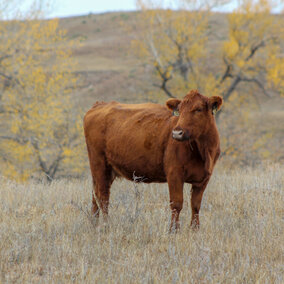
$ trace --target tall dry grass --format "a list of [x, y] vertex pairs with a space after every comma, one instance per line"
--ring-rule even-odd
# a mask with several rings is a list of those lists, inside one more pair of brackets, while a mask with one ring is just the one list
[[188, 184], [185, 188], [185, 201], [181, 216], [181, 231], [176, 234], [168, 234], [169, 220], [168, 191], [166, 185], [152, 184], [148, 185], [138, 184], [136, 190], [133, 183], [121, 180], [114, 183], [112, 189], [110, 215], [108, 223], [101, 222], [95, 228], [89, 217], [91, 194], [91, 183], [89, 179], [78, 181], [58, 180], [49, 185], [42, 183], [31, 183], [20, 185], [5, 179], [0, 179], [0, 283], [72, 283], [252, 283], [284, 283], [284, 168], [280, 166], [263, 167], [256, 169], [246, 169], [234, 171], [216, 170], [206, 190], [201, 209], [201, 228], [196, 233], [190, 229], [190, 189]]

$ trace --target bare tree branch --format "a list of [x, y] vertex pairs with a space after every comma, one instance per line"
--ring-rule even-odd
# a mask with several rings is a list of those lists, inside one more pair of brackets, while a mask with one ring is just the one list
[[223, 60], [226, 66], [226, 69], [219, 83], [218, 84], [219, 87], [228, 77], [232, 78], [232, 73], [231, 75], [232, 67], [230, 63], [229, 65], [229, 62], [225, 59], [227, 58], [223, 57]]
[[262, 91], [267, 97], [271, 98], [271, 96], [266, 90], [263, 84], [256, 78], [248, 78], [244, 77], [246, 78], [242, 78], [242, 81], [248, 82], [252, 82], [256, 84]]
[[172, 98], [174, 97], [167, 87], [167, 82], [172, 79], [172, 75], [168, 76], [168, 70], [170, 66], [163, 67], [162, 63], [158, 55], [158, 53], [155, 47], [153, 40], [149, 38], [148, 40], [149, 46], [150, 44], [150, 49], [155, 60], [156, 64], [155, 63], [155, 68], [160, 76], [160, 77], [162, 80], [162, 84], [160, 85], [154, 84], [154, 86], [158, 86], [160, 88], [165, 92], [168, 97]]
[[0, 139], [8, 140], [17, 142], [18, 143], [22, 145], [26, 144], [29, 140], [21, 137], [22, 138], [18, 137], [10, 136], [2, 135], [4, 136], [0, 136]]
[[160, 85], [154, 84], [154, 86], [158, 86], [160, 88], [166, 93], [168, 97], [173, 98], [175, 97], [169, 90], [166, 85], [169, 80], [172, 79], [172, 76], [167, 77], [166, 75], [167, 71], [163, 72], [162, 71], [159, 65], [158, 65], [155, 67], [159, 74], [162, 80], [162, 84]]
[[38, 143], [36, 139], [31, 139], [31, 144], [32, 144], [34, 148], [38, 159], [39, 165], [42, 171], [46, 176], [48, 182], [51, 182], [54, 178], [57, 171], [60, 163], [63, 158], [63, 151], [61, 146], [56, 158], [55, 159], [51, 164], [49, 167], [48, 167], [46, 162], [43, 160], [41, 155], [40, 150]]
[[11, 80], [14, 78], [12, 77], [1, 72], [0, 71], [0, 76], [4, 77], [6, 79]]

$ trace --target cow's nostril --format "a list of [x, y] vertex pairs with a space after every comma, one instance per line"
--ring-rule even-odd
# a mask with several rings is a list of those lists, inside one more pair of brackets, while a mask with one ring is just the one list
[[181, 139], [183, 135], [183, 130], [177, 129], [179, 130], [173, 130], [172, 132], [173, 138], [177, 139]]
[[173, 130], [173, 133], [176, 135], [182, 135], [183, 134], [183, 130]]

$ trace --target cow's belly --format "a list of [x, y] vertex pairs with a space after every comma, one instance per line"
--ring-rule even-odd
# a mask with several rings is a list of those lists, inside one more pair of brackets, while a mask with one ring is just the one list
[[129, 180], [140, 182], [148, 183], [155, 182], [166, 182], [166, 178], [164, 173], [160, 168], [158, 164], [155, 168], [153, 165], [151, 166], [145, 162], [144, 163], [141, 159], [139, 163], [127, 163], [114, 161], [110, 159], [108, 159], [108, 163], [110, 164], [117, 176], [121, 176]]
[[116, 175], [116, 176], [123, 177], [129, 180], [133, 181], [146, 183], [159, 182], [166, 182], [166, 178], [164, 174], [158, 171], [147, 171], [143, 169], [140, 169], [136, 167], [130, 168], [132, 167], [127, 167], [120, 165], [119, 165], [112, 163], [111, 165]]
[[117, 142], [113, 145], [109, 144], [106, 153], [108, 164], [110, 164], [117, 175], [124, 177], [130, 180], [142, 181], [146, 183], [155, 182], [166, 182], [166, 177], [164, 172], [163, 163], [163, 156], [158, 149], [153, 149], [153, 151], [141, 149], [140, 145], [128, 145], [128, 147], [120, 147], [120, 143]]

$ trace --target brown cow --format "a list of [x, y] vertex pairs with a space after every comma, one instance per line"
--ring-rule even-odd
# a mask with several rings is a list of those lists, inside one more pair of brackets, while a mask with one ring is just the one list
[[108, 215], [110, 188], [115, 177], [120, 176], [132, 180], [134, 175], [143, 178], [143, 182], [149, 183], [154, 182], [168, 182], [171, 208], [172, 212], [171, 229], [179, 229], [179, 215], [183, 205], [183, 183], [192, 183], [192, 195], [191, 199], [192, 215], [191, 225], [199, 228], [199, 211], [203, 193], [209, 180], [220, 153], [220, 143], [215, 121], [214, 114], [222, 106], [222, 98], [218, 96], [208, 98], [193, 90], [181, 100], [173, 98], [168, 100], [165, 106], [150, 103], [140, 104], [129, 104], [97, 102], [86, 114], [84, 120], [85, 135], [94, 187], [92, 212], [98, 217], [99, 209], [94, 194], [104, 215]]

